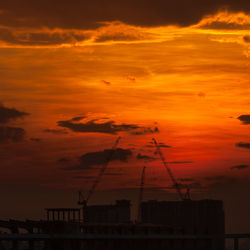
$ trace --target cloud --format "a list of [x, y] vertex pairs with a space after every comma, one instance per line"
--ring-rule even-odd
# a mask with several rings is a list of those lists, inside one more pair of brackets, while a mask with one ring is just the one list
[[15, 120], [24, 116], [28, 115], [28, 113], [20, 111], [16, 110], [18, 109], [12, 108], [8, 108], [0, 105], [0, 124], [4, 124], [7, 123], [12, 120]]
[[67, 170], [80, 170], [89, 169], [95, 166], [101, 165], [105, 163], [110, 155], [111, 154], [113, 154], [111, 160], [109, 161], [116, 161], [127, 162], [128, 158], [133, 154], [131, 150], [130, 149], [126, 149], [118, 148], [114, 150], [112, 149], [106, 149], [102, 151], [92, 152], [87, 153], [81, 156], [80, 159], [80, 164], [76, 166], [67, 168], [64, 169]]
[[68, 134], [68, 132], [64, 130], [56, 129], [45, 129], [42, 131], [46, 133], [61, 134]]
[[13, 142], [18, 142], [23, 140], [25, 135], [25, 130], [22, 128], [14, 127], [4, 126], [0, 126], [0, 143], [12, 141]]
[[250, 143], [244, 142], [238, 142], [240, 143], [236, 143], [235, 146], [237, 147], [250, 149]]
[[230, 168], [231, 170], [238, 169], [236, 170], [241, 170], [245, 169], [249, 167], [248, 165], [236, 165], [238, 166], [234, 166]]
[[34, 30], [26, 30], [18, 31], [5, 27], [4, 28], [0, 28], [0, 40], [12, 45], [33, 46], [49, 46], [53, 45], [53, 46], [65, 44], [74, 44], [78, 42], [82, 42], [90, 37], [85, 34], [82, 33], [84, 32], [69, 30], [52, 30], [46, 29], [38, 31]]
[[237, 118], [238, 119], [245, 125], [250, 125], [250, 115], [242, 115]]
[[247, 35], [243, 37], [243, 41], [247, 43], [250, 43], [250, 36], [248, 35]]
[[230, 10], [235, 11], [242, 11], [249, 12], [250, 8], [248, 0], [213, 0], [207, 1], [193, 0], [192, 2], [184, 0], [178, 0], [174, 1], [168, 0], [158, 0], [154, 1], [146, 0], [129, 0], [125, 1], [121, 0], [88, 0], [84, 1], [76, 0], [68, 1], [64, 0], [58, 1], [41, 0], [33, 1], [23, 0], [25, 1], [14, 0], [10, 1], [1, 1], [0, 8], [3, 11], [0, 16], [0, 24], [15, 27], [42, 27], [76, 29], [87, 29], [95, 27], [106, 21], [122, 21], [122, 22], [139, 26], [159, 26], [171, 24], [183, 26], [187, 26], [198, 22], [203, 16], [214, 13], [225, 6]]
[[170, 161], [172, 162], [168, 162], [168, 164], [190, 164], [194, 162], [192, 161]]
[[112, 22], [104, 22], [95, 28], [86, 30], [82, 29], [49, 28], [43, 27], [36, 29], [35, 28], [29, 29], [30, 28], [17, 29], [12, 27], [2, 26], [2, 28], [0, 24], [0, 40], [6, 45], [14, 47], [16, 46], [25, 47], [44, 47], [55, 48], [69, 46], [81, 46], [87, 43], [90, 44], [107, 43], [114, 42], [118, 43], [123, 42], [135, 42], [140, 40], [149, 41], [155, 38], [145, 30], [145, 28], [128, 25], [124, 23], [117, 21]]
[[73, 118], [70, 120], [74, 122], [75, 120], [75, 122], [80, 121], [85, 118], [87, 117], [84, 116], [78, 116]]
[[132, 75], [128, 75], [126, 78], [130, 81], [132, 82], [136, 82], [136, 77]]
[[[156, 2], [139, 0], [135, 1], [131, 0], [124, 1], [108, 0], [88, 0], [81, 2], [78, 0], [73, 0], [73, 3], [69, 3], [65, 0], [60, 2], [60, 9], [57, 4], [48, 4], [48, 0], [44, 1], [38, 0], [37, 3], [24, 4], [19, 8], [16, 7], [19, 3], [15, 5], [1, 4], [6, 8], [0, 16], [0, 40], [6, 46], [20, 46], [51, 47], [74, 46], [80, 46], [98, 43], [131, 43], [141, 41], [147, 42], [153, 40], [157, 37], [152, 31], [147, 28], [171, 25], [185, 27], [192, 25], [192, 27], [210, 29], [242, 29], [249, 30], [250, 26], [249, 17], [246, 10], [250, 11], [250, 7], [245, 3], [239, 3], [235, 4], [232, 0], [222, 0], [218, 1], [214, 0], [201, 4], [200, 0], [194, 0], [191, 4], [184, 0], [178, 0], [174, 3], [169, 0], [164, 1], [160, 0]], [[67, 14], [61, 10], [61, 8], [67, 9]], [[106, 11], [96, 11], [98, 10], [104, 9]]]
[[145, 155], [138, 153], [136, 157], [138, 160], [148, 160], [152, 161], [156, 159], [155, 158], [148, 155]]
[[107, 85], [111, 85], [111, 82], [105, 80], [101, 80], [101, 82]]
[[97, 123], [98, 119], [93, 119], [95, 120], [91, 120], [84, 123], [76, 123], [71, 121], [73, 120], [63, 121], [59, 121], [57, 122], [58, 126], [67, 128], [74, 132], [85, 133], [100, 133], [113, 134], [117, 134], [118, 132], [134, 130], [141, 128], [140, 126], [133, 124], [121, 124], [117, 125], [114, 121], [109, 121], [102, 123]]
[[[161, 148], [170, 148], [172, 147], [164, 143], [160, 142], [158, 142], [158, 146]], [[150, 142], [150, 144], [146, 145], [146, 147], [153, 148], [155, 148], [155, 146], [153, 142]]]
[[97, 38], [96, 38], [95, 42], [100, 42], [117, 41], [133, 41], [145, 39], [145, 37], [139, 37], [138, 35], [134, 34], [135, 35], [121, 33], [117, 33], [113, 35], [103, 35]]
[[152, 128], [154, 129], [150, 128], [146, 127], [148, 128], [140, 128], [136, 131], [130, 133], [133, 135], [143, 135], [148, 134], [159, 133], [159, 131], [158, 127]]
[[225, 10], [219, 12], [215, 14], [209, 15], [202, 19], [195, 27], [206, 29], [221, 29], [226, 30], [224, 29], [235, 30], [249, 30], [250, 26], [250, 18], [248, 14], [243, 12], [231, 12], [227, 10]]

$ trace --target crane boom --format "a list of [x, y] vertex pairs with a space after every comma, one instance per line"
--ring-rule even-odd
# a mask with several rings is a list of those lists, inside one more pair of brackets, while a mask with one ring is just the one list
[[107, 158], [105, 162], [100, 170], [100, 171], [95, 181], [92, 186], [92, 187], [89, 191], [87, 197], [85, 201], [85, 205], [87, 205], [88, 202], [96, 188], [100, 182], [101, 179], [105, 172], [106, 168], [107, 168], [109, 163], [112, 158], [114, 153], [115, 153], [115, 150], [117, 146], [118, 145], [121, 138], [122, 137], [118, 137], [110, 152], [110, 153]]
[[185, 200], [185, 198], [182, 193], [181, 190], [181, 189], [172, 172], [168, 165], [162, 152], [159, 145], [154, 137], [153, 139], [152, 139], [155, 145], [157, 152], [159, 155], [172, 181], [174, 185], [174, 187], [179, 195], [179, 196], [181, 200]]
[[145, 180], [145, 172], [146, 168], [144, 165], [142, 172], [141, 178], [140, 189], [138, 200], [138, 217], [137, 219], [140, 223], [141, 219], [141, 204], [143, 199], [143, 195]]

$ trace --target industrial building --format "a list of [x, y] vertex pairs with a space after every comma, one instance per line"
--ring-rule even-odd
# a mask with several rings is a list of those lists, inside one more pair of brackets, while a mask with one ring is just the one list
[[[29, 232], [29, 249], [34, 250], [39, 249], [34, 246], [34, 240], [41, 239], [39, 234], [43, 233], [43, 250], [65, 250], [71, 249], [80, 250], [84, 249], [89, 250], [95, 249], [110, 250], [124, 249], [137, 250], [152, 250], [156, 249], [161, 250], [225, 250], [225, 235], [223, 202], [219, 200], [191, 200], [188, 186], [185, 195], [183, 192], [183, 188], [176, 180], [162, 152], [159, 144], [153, 139], [156, 149], [179, 197], [179, 201], [155, 201], [157, 200], [144, 201], [143, 196], [146, 166], [144, 166], [142, 172], [137, 205], [138, 208], [136, 220], [131, 220], [131, 204], [130, 200], [117, 200], [115, 204], [111, 205], [89, 205], [89, 201], [94, 193], [104, 174], [119, 142], [120, 136], [116, 141], [105, 162], [101, 168], [89, 191], [86, 196], [79, 190], [78, 208], [46, 208], [46, 221], [28, 221], [24, 222], [14, 221], [2, 221], [3, 226], [10, 229], [12, 233], [16, 234], [21, 227]], [[17, 236], [13, 235], [12, 249], [17, 249], [18, 243]], [[33, 238], [34, 231], [38, 231], [38, 235]], [[9, 238], [2, 237], [4, 240]], [[234, 245], [237, 246], [237, 240]]]
[[[150, 223], [158, 225], [167, 225], [172, 228], [177, 230], [182, 229], [183, 234], [192, 235], [217, 235], [218, 237], [225, 234], [225, 228], [224, 215], [223, 202], [220, 200], [195, 200], [173, 201], [162, 201], [150, 200], [152, 201], [142, 202], [141, 205], [141, 223]], [[214, 249], [224, 249], [224, 239], [220, 238], [215, 243], [217, 247]]]
[[83, 210], [84, 218], [83, 217], [84, 222], [93, 223], [127, 223], [131, 221], [130, 216], [130, 201], [128, 200], [117, 200], [115, 205], [91, 205], [84, 207], [83, 206]]
[[146, 202], [142, 202], [141, 207], [141, 223], [149, 223], [161, 225], [162, 224], [170, 226], [174, 228], [182, 228], [186, 234], [224, 234], [224, 214], [223, 205], [222, 201], [218, 200], [207, 200], [173, 201], [159, 201], [154, 200]]

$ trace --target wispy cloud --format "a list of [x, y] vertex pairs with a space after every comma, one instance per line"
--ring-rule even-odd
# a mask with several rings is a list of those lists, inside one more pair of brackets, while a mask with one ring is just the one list
[[28, 113], [20, 111], [14, 108], [10, 108], [0, 105], [0, 124], [4, 124], [10, 122], [11, 120], [15, 120], [24, 116], [28, 115]]
[[94, 166], [96, 166], [104, 164], [107, 160], [110, 154], [113, 154], [111, 159], [109, 160], [112, 161], [117, 161], [126, 162], [133, 153], [130, 149], [126, 149], [118, 148], [114, 150], [110, 149], [106, 149], [102, 151], [92, 152], [87, 153], [81, 156], [80, 159], [80, 164], [72, 167], [63, 168], [66, 170], [80, 170], [89, 169], [93, 167]]
[[235, 169], [238, 170], [242, 170], [250, 167], [247, 165], [235, 165], [237, 166], [233, 166], [229, 169], [233, 170]]
[[237, 147], [250, 149], [250, 143], [246, 142], [238, 142], [240, 143], [236, 143], [235, 146]]

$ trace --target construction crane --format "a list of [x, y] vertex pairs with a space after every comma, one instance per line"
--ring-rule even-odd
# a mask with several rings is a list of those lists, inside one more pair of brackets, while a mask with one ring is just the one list
[[90, 190], [89, 191], [87, 196], [85, 200], [84, 197], [81, 191], [79, 191], [79, 198], [78, 205], [83, 205], [83, 207], [86, 207], [88, 203], [89, 200], [94, 192], [96, 188], [100, 182], [103, 175], [104, 175], [105, 171], [107, 168], [109, 163], [113, 156], [115, 152], [115, 150], [120, 141], [121, 137], [118, 137], [115, 142], [115, 143], [110, 151], [109, 155], [107, 157], [105, 162], [101, 168], [99, 173]]
[[141, 204], [143, 199], [143, 195], [145, 180], [145, 172], [146, 168], [144, 165], [142, 172], [141, 179], [140, 188], [138, 200], [138, 208], [137, 221], [140, 222], [141, 222]]
[[181, 188], [179, 184], [176, 180], [171, 170], [168, 165], [162, 152], [159, 145], [154, 137], [153, 139], [152, 139], [155, 145], [157, 152], [159, 155], [171, 179], [173, 183], [173, 186], [176, 190], [181, 200], [190, 200], [189, 188], [188, 188], [186, 193], [184, 196], [181, 190]]

